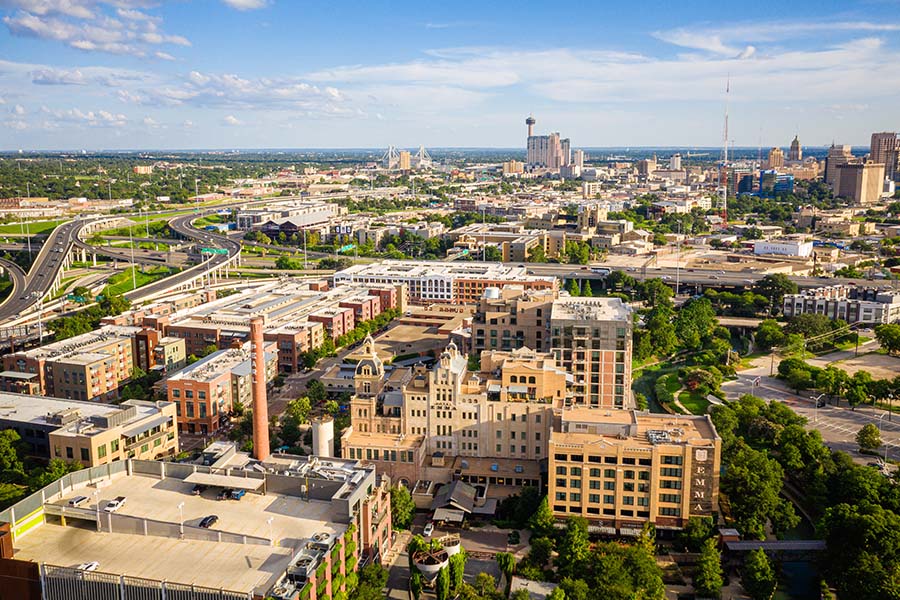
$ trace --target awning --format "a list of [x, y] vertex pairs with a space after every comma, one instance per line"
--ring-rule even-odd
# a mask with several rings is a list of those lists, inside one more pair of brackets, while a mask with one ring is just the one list
[[123, 430], [123, 436], [127, 438], [136, 436], [152, 429], [158, 426], [161, 426], [167, 423], [170, 417], [165, 415], [156, 417], [147, 421], [141, 422], [133, 426]]
[[438, 521], [460, 523], [464, 520], [465, 513], [463, 511], [441, 508], [434, 511], [433, 520]]
[[261, 488], [265, 483], [264, 479], [251, 478], [245, 477], [203, 473], [201, 472], [194, 472], [183, 480], [188, 483], [227, 488], [257, 490]]
[[500, 384], [489, 384], [487, 387], [487, 391], [490, 392], [498, 392], [502, 389], [501, 388]]
[[511, 393], [528, 393], [528, 387], [524, 385], [510, 385], [507, 390]]

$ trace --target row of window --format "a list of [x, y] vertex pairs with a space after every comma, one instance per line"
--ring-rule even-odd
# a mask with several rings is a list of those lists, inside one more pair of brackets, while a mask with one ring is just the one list
[[[184, 397], [187, 399], [193, 399], [194, 395], [193, 390], [184, 390]], [[176, 388], [172, 389], [172, 396], [175, 398], [181, 398], [181, 390]], [[202, 400], [206, 400], [206, 392], [201, 389], [198, 393], [198, 399]]]
[[370, 448], [355, 448], [350, 447], [349, 450], [350, 458], [360, 460], [364, 458], [367, 460], [379, 460], [391, 462], [405, 462], [410, 463], [414, 462], [414, 454], [412, 451], [382, 450]]
[[[587, 462], [598, 464], [614, 464], [652, 466], [652, 459], [648, 458], [622, 457], [620, 462], [616, 456], [608, 455], [603, 456], [593, 455], [587, 455]], [[560, 462], [570, 462], [581, 463], [585, 462], [583, 454], [574, 454], [554, 453], [554, 460]], [[679, 455], [664, 455], [659, 457], [659, 462], [664, 465], [683, 465], [683, 457]], [[575, 423], [575, 431], [584, 430], [588, 429], [587, 424]], [[593, 473], [599, 473], [599, 469], [591, 469], [591, 476], [600, 476]], [[680, 469], [673, 469], [678, 472], [678, 476], [680, 476]], [[559, 465], [556, 472], [559, 473]]]

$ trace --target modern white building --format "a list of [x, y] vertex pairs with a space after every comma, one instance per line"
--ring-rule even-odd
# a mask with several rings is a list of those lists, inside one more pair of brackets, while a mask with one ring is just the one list
[[780, 239], [778, 240], [761, 240], [754, 243], [754, 254], [759, 255], [780, 255], [802, 257], [809, 257], [812, 253], [813, 245], [811, 241], [791, 240]]

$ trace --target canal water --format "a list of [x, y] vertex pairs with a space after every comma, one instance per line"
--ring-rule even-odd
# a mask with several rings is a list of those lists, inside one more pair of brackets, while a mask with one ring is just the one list
[[[775, 600], [816, 600], [820, 598], [819, 576], [818, 568], [813, 558], [812, 560], [786, 561], [781, 564], [781, 574], [779, 586], [775, 596]], [[799, 525], [786, 533], [782, 538], [786, 540], [815, 539], [814, 526], [802, 517]]]

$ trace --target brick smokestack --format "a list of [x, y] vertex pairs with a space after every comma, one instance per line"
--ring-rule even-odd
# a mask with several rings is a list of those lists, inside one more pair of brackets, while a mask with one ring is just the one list
[[264, 344], [264, 318], [258, 316], [252, 318], [250, 322], [250, 334], [252, 345], [252, 387], [253, 409], [253, 453], [255, 458], [261, 461], [266, 460], [270, 454], [270, 447], [268, 423], [268, 414], [266, 384], [266, 366]]

